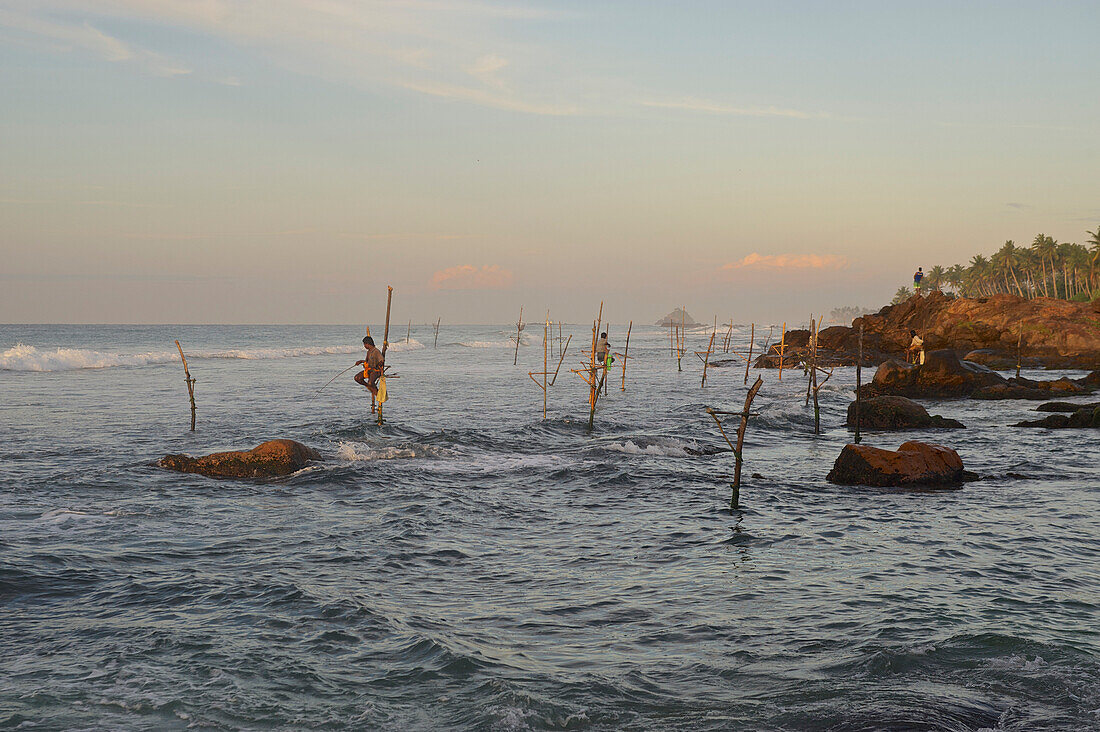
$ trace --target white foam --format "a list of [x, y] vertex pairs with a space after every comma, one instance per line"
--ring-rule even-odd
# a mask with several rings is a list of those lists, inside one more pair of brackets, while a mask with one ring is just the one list
[[[511, 341], [476, 341], [460, 342], [458, 345], [469, 348], [515, 348], [515, 340]], [[528, 345], [528, 339], [525, 338], [521, 340], [521, 345]]]
[[651, 440], [647, 440], [640, 444], [631, 439], [621, 443], [610, 443], [606, 449], [632, 455], [639, 455], [673, 457], [685, 457], [694, 454], [688, 450], [698, 450], [697, 445], [675, 439], [663, 438], [658, 438]]
[[362, 443], [348, 442], [341, 442], [338, 447], [337, 457], [342, 460], [350, 462], [367, 462], [381, 460], [394, 460], [438, 457], [451, 453], [444, 449], [432, 446], [407, 446], [403, 447], [393, 446], [381, 448], [373, 448]]
[[[20, 343], [0, 353], [0, 370], [32, 372], [46, 372], [148, 365], [170, 363], [179, 360], [178, 352], [173, 350], [132, 354], [123, 354], [71, 348], [42, 349]], [[340, 345], [336, 346], [308, 346], [302, 347], [217, 350], [198, 350], [187, 353], [189, 360], [215, 359], [265, 360], [339, 354], [356, 354], [362, 351], [362, 345]], [[408, 343], [403, 342], [389, 345], [390, 352], [401, 352], [423, 349], [424, 345], [412, 338]]]

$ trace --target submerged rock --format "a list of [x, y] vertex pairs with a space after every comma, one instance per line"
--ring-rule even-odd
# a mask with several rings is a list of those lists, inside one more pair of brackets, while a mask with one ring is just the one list
[[889, 395], [931, 397], [956, 397], [967, 396], [976, 390], [984, 387], [1007, 383], [1005, 378], [988, 368], [981, 365], [960, 360], [953, 350], [943, 349], [925, 353], [925, 364], [905, 364], [895, 361], [886, 361], [880, 365], [871, 383], [863, 387], [863, 396]]
[[975, 390], [970, 396], [975, 399], [994, 400], [1004, 399], [1047, 400], [1054, 396], [1066, 396], [1089, 393], [1092, 389], [1082, 385], [1080, 381], [1076, 381], [1066, 378], [1050, 381], [1038, 381], [1022, 378], [1013, 378], [1004, 383], [990, 386]]
[[961, 459], [955, 450], [943, 446], [911, 441], [901, 445], [896, 452], [864, 445], [849, 444], [845, 446], [827, 477], [828, 481], [841, 485], [902, 486], [916, 485], [945, 486], [957, 485], [973, 476], [965, 472]]
[[1084, 409], [1094, 410], [1100, 407], [1100, 402], [1088, 404], [1055, 401], [1042, 404], [1036, 408], [1036, 411], [1045, 412], [1051, 412], [1072, 413]]
[[1079, 409], [1070, 414], [1054, 414], [1039, 420], [1025, 421], [1017, 423], [1012, 426], [1020, 427], [1069, 428], [1100, 428], [1100, 406], [1090, 407]]
[[[964, 428], [962, 423], [952, 419], [930, 415], [923, 406], [907, 398], [899, 396], [881, 396], [860, 401], [860, 423], [861, 429], [873, 430], [878, 429], [890, 430], [928, 428]], [[855, 428], [855, 413], [856, 403], [852, 402], [848, 407], [846, 427]]]
[[166, 455], [157, 465], [167, 469], [221, 478], [269, 478], [289, 475], [303, 468], [311, 461], [322, 460], [321, 455], [315, 450], [295, 441], [287, 439], [276, 439], [264, 443], [251, 450], [222, 452], [196, 458], [181, 454]]

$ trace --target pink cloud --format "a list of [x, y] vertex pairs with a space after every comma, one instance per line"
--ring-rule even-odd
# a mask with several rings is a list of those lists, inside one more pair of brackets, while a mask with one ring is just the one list
[[786, 269], [825, 269], [838, 270], [847, 268], [849, 264], [846, 258], [834, 255], [792, 254], [763, 255], [753, 252], [737, 262], [729, 263], [723, 266], [723, 270], [749, 268]]
[[437, 271], [431, 276], [430, 285], [432, 289], [471, 290], [507, 289], [513, 285], [514, 276], [512, 272], [497, 265], [485, 265], [478, 267], [471, 265], [458, 265]]

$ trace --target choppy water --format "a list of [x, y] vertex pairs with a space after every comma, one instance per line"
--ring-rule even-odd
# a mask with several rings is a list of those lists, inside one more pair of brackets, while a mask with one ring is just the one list
[[[587, 434], [585, 386], [569, 371], [589, 333], [579, 326], [542, 423], [540, 392], [525, 372], [542, 368], [541, 326], [513, 368], [505, 327], [444, 327], [435, 350], [430, 327], [413, 328], [414, 343], [393, 351], [387, 426], [374, 426], [363, 391], [346, 376], [318, 394], [316, 388], [359, 356], [355, 327], [0, 326], [0, 727], [120, 729], [298, 727], [416, 729], [1084, 729], [1100, 727], [1100, 475], [1100, 445], [1093, 432], [1012, 429], [1035, 403], [942, 401], [931, 410], [967, 423], [967, 431], [871, 434], [867, 443], [893, 448], [906, 439], [932, 439], [957, 448], [968, 468], [988, 477], [957, 491], [903, 491], [832, 486], [823, 479], [849, 435], [841, 425], [855, 371], [841, 369], [822, 390], [825, 434], [815, 438], [801, 373], [767, 371], [747, 440], [743, 512], [730, 515], [726, 481], [733, 464], [703, 406], [741, 407], [744, 368], [714, 370], [704, 390], [693, 355], [679, 374], [660, 329], [634, 329], [626, 393], [613, 387]], [[250, 447], [272, 437], [292, 437], [323, 451], [326, 464], [272, 483], [220, 481], [162, 471], [153, 465], [162, 454]], [[176, 337], [192, 355], [200, 422], [190, 434], [182, 369], [172, 355]], [[621, 351], [623, 327], [614, 326], [611, 341]]]

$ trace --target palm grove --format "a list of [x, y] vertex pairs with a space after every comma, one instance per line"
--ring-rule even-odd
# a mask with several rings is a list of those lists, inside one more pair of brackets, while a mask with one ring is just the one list
[[[923, 284], [927, 289], [942, 290], [946, 287], [963, 296], [978, 297], [1002, 293], [1016, 294], [1023, 298], [1050, 297], [1078, 301], [1089, 301], [1100, 295], [1100, 225], [1095, 232], [1089, 230], [1087, 244], [1061, 243], [1043, 234], [1036, 235], [1030, 247], [1019, 247], [1011, 240], [1006, 241], [998, 251], [988, 257], [976, 254], [966, 266], [957, 264], [948, 268], [936, 265], [927, 272]], [[895, 295], [893, 303], [901, 302], [913, 295], [908, 287], [901, 287]]]

